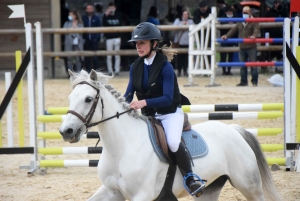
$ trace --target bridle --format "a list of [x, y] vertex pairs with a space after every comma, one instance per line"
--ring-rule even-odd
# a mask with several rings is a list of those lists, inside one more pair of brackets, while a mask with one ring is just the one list
[[115, 118], [115, 117], [119, 119], [119, 115], [120, 116], [133, 110], [132, 108], [125, 111], [121, 113], [117, 112], [116, 115], [114, 115], [110, 117], [94, 123], [90, 123], [93, 116], [95, 112], [99, 99], [100, 98], [102, 106], [102, 118], [103, 116], [104, 107], [103, 100], [100, 95], [100, 90], [92, 85], [86, 81], [83, 81], [77, 84], [86, 84], [90, 86], [94, 89], [95, 89], [97, 93], [92, 106], [91, 107], [90, 111], [88, 113], [85, 118], [81, 115], [76, 112], [77, 111], [72, 110], [68, 110], [67, 113], [67, 114], [69, 113], [74, 115], [80, 119], [84, 124], [84, 125], [86, 128], [86, 133], [88, 132], [88, 128], [95, 126], [101, 123], [109, 120]]

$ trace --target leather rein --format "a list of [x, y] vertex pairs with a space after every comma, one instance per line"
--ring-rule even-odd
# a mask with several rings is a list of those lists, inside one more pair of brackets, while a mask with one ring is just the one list
[[90, 123], [93, 116], [95, 112], [99, 99], [100, 98], [102, 106], [102, 118], [103, 116], [104, 107], [103, 100], [100, 96], [100, 90], [92, 85], [86, 81], [83, 81], [77, 84], [86, 84], [90, 86], [96, 90], [97, 92], [97, 93], [92, 106], [85, 118], [81, 115], [76, 112], [77, 111], [72, 110], [68, 110], [67, 113], [67, 114], [69, 113], [74, 115], [80, 119], [84, 124], [84, 125], [86, 128], [86, 133], [88, 132], [88, 128], [92, 127], [109, 120], [115, 118], [119, 119], [119, 115], [120, 116], [133, 110], [132, 108], [120, 113], [118, 112], [114, 115], [105, 119], [102, 120], [94, 123]]

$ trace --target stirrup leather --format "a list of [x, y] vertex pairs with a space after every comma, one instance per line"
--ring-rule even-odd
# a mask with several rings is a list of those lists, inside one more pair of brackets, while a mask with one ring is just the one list
[[[205, 183], [203, 182], [207, 180], [202, 180], [198, 175], [191, 173], [186, 174], [183, 178], [183, 184], [185, 188], [189, 193], [192, 196], [196, 195], [197, 197], [201, 196], [202, 192], [201, 192], [205, 187]], [[187, 178], [188, 178], [191, 177], [196, 178], [195, 181], [199, 181], [201, 184], [201, 186], [193, 192], [192, 193], [186, 183]], [[198, 195], [200, 196], [197, 196]]]

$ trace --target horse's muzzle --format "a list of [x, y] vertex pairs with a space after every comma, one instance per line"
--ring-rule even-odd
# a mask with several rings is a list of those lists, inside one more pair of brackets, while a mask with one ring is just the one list
[[64, 141], [72, 143], [75, 143], [79, 141], [80, 139], [81, 128], [76, 131], [75, 132], [73, 128], [66, 128], [64, 129], [60, 128], [59, 131], [62, 136], [64, 140]]

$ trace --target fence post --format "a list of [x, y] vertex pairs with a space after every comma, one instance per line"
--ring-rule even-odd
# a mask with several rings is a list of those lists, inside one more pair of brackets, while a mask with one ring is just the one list
[[[14, 147], [14, 143], [13, 128], [13, 121], [12, 106], [12, 102], [11, 99], [8, 105], [6, 110], [7, 120], [7, 131], [8, 147]], [[10, 72], [6, 72], [5, 74], [6, 92], [7, 92], [11, 84], [11, 74]]]
[[291, 141], [291, 128], [290, 124], [291, 120], [291, 104], [290, 100], [291, 94], [291, 72], [290, 63], [286, 56], [286, 42], [290, 47], [290, 27], [291, 19], [287, 18], [285, 18], [284, 23], [284, 45], [283, 43], [284, 51], [284, 102], [284, 138], [286, 165], [286, 170], [289, 171], [291, 167], [292, 159], [292, 153], [291, 151], [286, 149], [286, 143], [292, 142]]
[[37, 168], [37, 147], [36, 140], [37, 136], [36, 129], [36, 112], [35, 105], [36, 107], [35, 100], [35, 80], [34, 63], [33, 46], [32, 27], [31, 23], [26, 23], [25, 27], [26, 29], [26, 47], [27, 51], [30, 47], [31, 52], [30, 53], [30, 57], [31, 61], [29, 62], [27, 71], [28, 89], [28, 98], [29, 108], [28, 106], [29, 112], [29, 120], [30, 146], [35, 148], [34, 149], [34, 153], [32, 155], [31, 153], [30, 169], [28, 173], [29, 174], [33, 173]]

